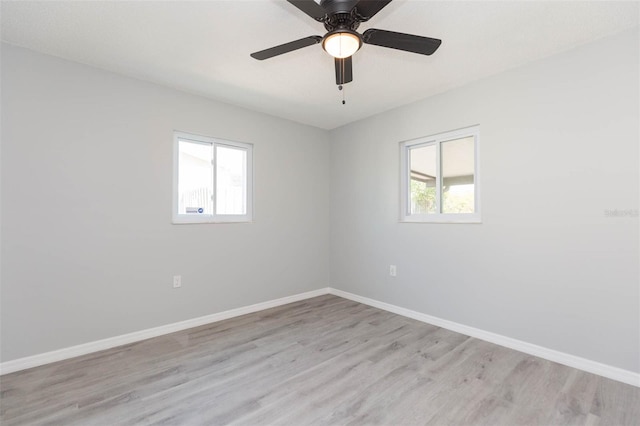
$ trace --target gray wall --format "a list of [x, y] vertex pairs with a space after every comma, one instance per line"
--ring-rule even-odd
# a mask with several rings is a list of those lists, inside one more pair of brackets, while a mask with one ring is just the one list
[[[605, 218], [606, 209], [638, 209], [639, 177], [639, 36], [636, 30], [602, 40], [333, 131], [331, 161], [331, 286], [431, 315], [637, 372], [640, 368], [639, 243], [638, 217]], [[482, 225], [399, 223], [399, 141], [473, 125], [481, 124]], [[388, 277], [389, 264], [397, 264], [397, 278]]]
[[[329, 145], [326, 131], [259, 114], [7, 45], [2, 45], [2, 244], [1, 360], [6, 361], [320, 288], [328, 285], [329, 206]], [[173, 129], [255, 144], [255, 220], [253, 224], [195, 225], [171, 225]], [[172, 289], [172, 275], [182, 274], [183, 288]]]

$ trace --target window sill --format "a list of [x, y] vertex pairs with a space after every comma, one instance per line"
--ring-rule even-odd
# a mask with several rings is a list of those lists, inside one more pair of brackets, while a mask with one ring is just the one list
[[232, 224], [253, 223], [252, 218], [244, 216], [240, 217], [176, 217], [172, 218], [172, 224], [177, 225], [209, 224]]
[[412, 223], [435, 224], [481, 224], [483, 219], [478, 215], [468, 215], [440, 215], [436, 216], [428, 215], [414, 215], [402, 217], [399, 222], [402, 223]]

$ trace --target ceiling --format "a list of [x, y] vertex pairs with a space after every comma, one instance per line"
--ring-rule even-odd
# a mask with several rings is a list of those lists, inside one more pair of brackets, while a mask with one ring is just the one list
[[507, 2], [394, 0], [370, 21], [361, 25], [359, 31], [377, 28], [443, 39], [443, 44], [433, 56], [418, 55], [366, 44], [353, 58], [354, 81], [345, 86], [346, 105], [335, 83], [333, 60], [317, 45], [263, 61], [252, 59], [250, 53], [310, 35], [324, 35], [324, 27], [284, 0], [179, 1], [106, 1], [44, 1], [2, 1], [1, 5], [2, 40], [16, 45], [179, 89], [217, 100], [326, 129], [331, 129], [423, 98], [638, 25], [640, 2], [514, 1]]

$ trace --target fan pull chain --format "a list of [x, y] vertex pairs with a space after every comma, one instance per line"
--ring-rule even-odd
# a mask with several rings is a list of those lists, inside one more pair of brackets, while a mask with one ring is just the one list
[[338, 88], [342, 93], [342, 104], [344, 105], [346, 104], [345, 97], [345, 90], [343, 90], [343, 86], [341, 85], [339, 85]]

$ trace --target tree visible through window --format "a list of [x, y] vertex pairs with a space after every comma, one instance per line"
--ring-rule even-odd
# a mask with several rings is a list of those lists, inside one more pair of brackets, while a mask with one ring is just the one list
[[426, 182], [412, 178], [411, 181], [411, 211], [418, 214], [434, 212], [436, 207], [436, 198], [435, 185], [428, 186]]

